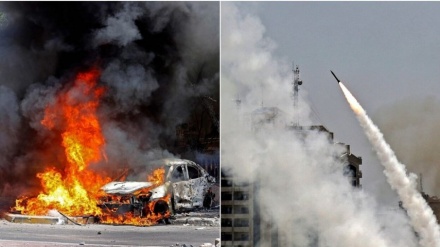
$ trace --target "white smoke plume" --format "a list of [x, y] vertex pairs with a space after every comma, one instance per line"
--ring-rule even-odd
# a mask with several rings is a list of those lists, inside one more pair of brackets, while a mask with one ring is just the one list
[[436, 247], [440, 246], [440, 229], [432, 210], [428, 205], [426, 201], [416, 189], [416, 175], [411, 172], [408, 176], [405, 165], [399, 162], [396, 156], [391, 148], [384, 138], [380, 131], [367, 115], [365, 111], [344, 85], [340, 83], [343, 92], [372, 145], [377, 154], [380, 161], [385, 168], [384, 172], [391, 187], [396, 190], [402, 202], [403, 206], [407, 211], [414, 229], [420, 236], [420, 245], [426, 247]]
[[[278, 128], [276, 124], [261, 127], [259, 131], [252, 131], [251, 112], [263, 106], [277, 107], [281, 109], [280, 116], [286, 119], [281, 124], [291, 125], [293, 102], [290, 96], [292, 75], [290, 66], [272, 56], [272, 52], [275, 48], [275, 43], [265, 35], [265, 29], [258, 17], [241, 9], [240, 4], [222, 3], [221, 7], [222, 35], [221, 88], [222, 98], [221, 117], [222, 121], [221, 158], [223, 172], [233, 177], [236, 182], [245, 181], [255, 185], [254, 200], [258, 205], [261, 218], [260, 226], [254, 226], [254, 231], [264, 231], [277, 230], [279, 235], [279, 246], [311, 247], [315, 246], [324, 247], [336, 246], [340, 247], [417, 246], [416, 238], [409, 225], [405, 213], [400, 209], [388, 210], [380, 207], [371, 196], [358, 189], [353, 189], [342, 173], [343, 164], [338, 159], [343, 151], [340, 146], [329, 142], [326, 135], [321, 132], [311, 131], [305, 136], [282, 127]], [[308, 104], [300, 98], [299, 107], [300, 125], [310, 125]], [[261, 236], [261, 240], [253, 245], [260, 246], [268, 246], [267, 237]]]

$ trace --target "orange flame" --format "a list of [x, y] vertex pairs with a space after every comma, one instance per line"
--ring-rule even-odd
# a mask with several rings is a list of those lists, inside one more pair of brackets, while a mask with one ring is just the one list
[[[136, 215], [132, 212], [129, 212], [122, 215], [117, 213], [113, 211], [109, 214], [107, 214], [101, 217], [101, 222], [108, 224], [123, 224], [136, 225], [149, 226], [157, 223], [159, 220], [170, 217], [171, 213], [168, 207], [171, 198], [171, 194], [167, 194], [167, 195], [163, 197], [153, 201], [149, 201], [143, 204], [142, 215]], [[159, 168], [154, 170], [151, 174], [147, 176], [147, 181], [154, 183], [152, 186], [135, 192], [132, 194], [138, 198], [144, 196], [148, 197], [151, 196], [150, 191], [155, 188], [159, 186], [164, 184], [165, 180], [165, 168]], [[127, 204], [127, 199], [122, 196], [113, 196], [110, 201], [117, 202], [123, 204]], [[163, 207], [165, 204], [167, 208], [166, 211], [156, 212], [155, 208], [157, 203], [161, 203]]]
[[58, 171], [54, 168], [46, 168], [45, 172], [36, 174], [41, 182], [43, 191], [35, 198], [17, 200], [15, 209], [31, 215], [37, 215], [46, 214], [49, 209], [56, 209], [68, 215], [84, 215], [88, 214], [101, 215], [101, 210], [96, 204], [100, 189], [105, 184], [110, 182], [110, 178], [102, 176], [86, 168], [91, 164], [102, 160], [102, 148], [105, 142], [96, 113], [100, 101], [105, 89], [96, 85], [100, 73], [98, 69], [91, 70], [77, 75], [72, 88], [58, 95], [55, 104], [47, 107], [41, 124], [49, 129], [60, 128], [62, 140], [67, 162], [64, 166], [64, 171]]
[[147, 176], [147, 180], [148, 182], [152, 182], [154, 185], [154, 187], [158, 187], [156, 186], [163, 184], [165, 181], [165, 169], [163, 168], [158, 168], [160, 169], [155, 169], [152, 174]]
[[[99, 215], [102, 223], [118, 224], [147, 225], [153, 225], [159, 220], [170, 216], [170, 211], [166, 205], [167, 210], [155, 214], [155, 205], [160, 202], [162, 207], [170, 202], [170, 194], [153, 202], [144, 202], [142, 215], [135, 215], [134, 211], [119, 215], [113, 210], [103, 210], [98, 206], [105, 194], [100, 187], [110, 182], [110, 178], [99, 174], [89, 169], [90, 164], [108, 160], [103, 150], [105, 142], [97, 115], [97, 109], [101, 98], [104, 93], [105, 89], [96, 84], [100, 74], [99, 70], [94, 68], [89, 71], [78, 74], [71, 88], [60, 93], [57, 97], [55, 104], [48, 106], [45, 110], [45, 114], [41, 124], [50, 130], [55, 129], [61, 131], [62, 145], [65, 151], [66, 161], [63, 171], [59, 171], [54, 167], [48, 166], [45, 171], [36, 175], [41, 180], [42, 190], [37, 197], [16, 199], [16, 205], [13, 209], [29, 215], [44, 215], [53, 208], [69, 216], [90, 215]], [[165, 176], [165, 168], [158, 168], [146, 179], [154, 184], [149, 188], [137, 192], [132, 196], [151, 196], [150, 190], [164, 184]], [[121, 205], [130, 203], [129, 199], [116, 196], [110, 200]]]
[[[142, 217], [135, 215], [131, 212], [126, 213], [122, 215], [115, 215], [117, 214], [109, 215], [105, 215], [101, 217], [101, 223], [108, 224], [118, 224], [131, 225], [150, 226], [155, 224], [162, 219], [168, 218], [172, 215], [168, 209], [164, 214], [158, 213], [154, 213], [154, 205], [159, 202], [157, 201], [148, 204], [147, 214]], [[160, 200], [167, 202], [170, 200], [170, 195], [168, 195]]]

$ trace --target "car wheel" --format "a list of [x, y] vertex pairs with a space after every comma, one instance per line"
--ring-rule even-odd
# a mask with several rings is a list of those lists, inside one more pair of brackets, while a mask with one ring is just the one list
[[155, 214], [160, 214], [164, 215], [169, 209], [168, 203], [166, 201], [162, 200], [158, 200], [155, 204], [154, 206], [154, 210], [153, 210]]

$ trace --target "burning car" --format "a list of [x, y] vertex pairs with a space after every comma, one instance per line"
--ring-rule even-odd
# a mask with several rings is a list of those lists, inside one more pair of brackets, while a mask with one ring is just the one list
[[[148, 176], [148, 182], [130, 181], [130, 175], [123, 181], [116, 181], [108, 183], [101, 188], [106, 194], [102, 199], [98, 206], [103, 209], [118, 215], [130, 214], [141, 218], [146, 217], [150, 218], [155, 216], [158, 219], [168, 218], [171, 214], [180, 211], [187, 211], [203, 207], [203, 202], [210, 188], [215, 182], [215, 178], [209, 175], [201, 166], [190, 160], [178, 159], [164, 159], [152, 162], [146, 167], [158, 167], [152, 174]], [[136, 170], [130, 170], [131, 178], [141, 177], [142, 171]]]

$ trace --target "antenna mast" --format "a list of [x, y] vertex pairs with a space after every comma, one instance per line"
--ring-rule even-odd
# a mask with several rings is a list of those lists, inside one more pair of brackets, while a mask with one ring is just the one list
[[293, 67], [292, 68], [293, 74], [294, 72], [293, 85], [293, 98], [294, 106], [294, 126], [299, 126], [299, 120], [298, 103], [298, 99], [299, 85], [302, 85], [302, 81], [300, 78], [300, 71], [298, 66], [297, 64], [296, 68], [294, 63], [292, 63]]

